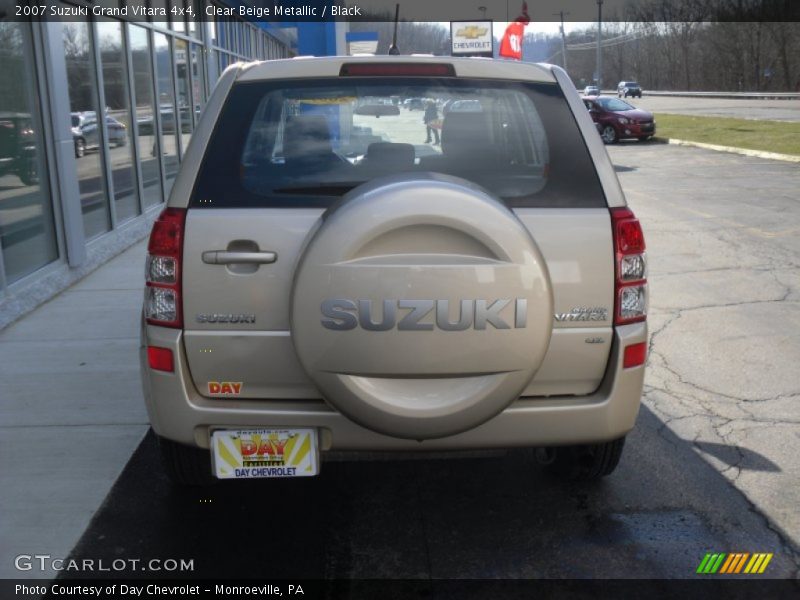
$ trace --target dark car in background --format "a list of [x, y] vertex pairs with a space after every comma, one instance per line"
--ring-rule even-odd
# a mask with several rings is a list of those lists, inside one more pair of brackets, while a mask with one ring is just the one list
[[622, 97], [627, 98], [628, 96], [642, 98], [642, 91], [641, 87], [638, 82], [632, 81], [620, 81], [617, 87], [617, 91], [618, 97]]
[[621, 139], [637, 139], [645, 141], [651, 138], [656, 132], [656, 125], [653, 114], [648, 111], [639, 109], [618, 98], [604, 96], [592, 97], [583, 96], [583, 101], [587, 108], [593, 121], [598, 124], [602, 139], [607, 144], [612, 144]]
[[36, 165], [36, 150], [35, 135], [30, 114], [10, 112], [0, 112], [0, 177], [9, 173], [15, 173], [24, 185], [34, 185], [39, 182]]

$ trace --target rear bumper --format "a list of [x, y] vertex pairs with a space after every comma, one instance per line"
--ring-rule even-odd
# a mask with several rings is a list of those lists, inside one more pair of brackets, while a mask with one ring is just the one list
[[[644, 376], [644, 366], [625, 369], [621, 366], [624, 346], [648, 340], [646, 322], [616, 328], [606, 374], [598, 390], [591, 395], [576, 397], [565, 396], [555, 397], [520, 398], [498, 415], [480, 426], [456, 435], [421, 442], [391, 437], [361, 427], [320, 401], [207, 399], [199, 394], [192, 383], [183, 348], [181, 331], [143, 324], [140, 354], [143, 389], [151, 426], [158, 435], [185, 444], [208, 448], [210, 432], [216, 429], [235, 429], [261, 427], [314, 427], [320, 430], [320, 446], [321, 450], [455, 450], [566, 445], [606, 441], [620, 437], [633, 428], [640, 405]], [[170, 348], [176, 358], [174, 373], [154, 371], [147, 366], [146, 345]]]

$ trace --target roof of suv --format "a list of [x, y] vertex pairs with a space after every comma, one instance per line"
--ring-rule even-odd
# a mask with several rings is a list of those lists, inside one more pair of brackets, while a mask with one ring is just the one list
[[445, 56], [371, 56], [365, 57], [337, 56], [335, 57], [297, 57], [289, 59], [254, 62], [242, 65], [237, 80], [241, 82], [274, 79], [289, 79], [339, 76], [342, 65], [359, 63], [430, 64], [446, 64], [453, 65], [457, 77], [465, 77], [499, 79], [520, 79], [539, 82], [556, 82], [551, 65], [528, 63], [480, 58], [456, 58]]

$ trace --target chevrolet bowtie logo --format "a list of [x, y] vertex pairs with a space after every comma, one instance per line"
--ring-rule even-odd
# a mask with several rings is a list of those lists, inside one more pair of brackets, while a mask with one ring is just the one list
[[467, 26], [469, 27], [464, 27], [457, 31], [455, 35], [469, 39], [475, 39], [485, 35], [489, 29], [475, 26]]

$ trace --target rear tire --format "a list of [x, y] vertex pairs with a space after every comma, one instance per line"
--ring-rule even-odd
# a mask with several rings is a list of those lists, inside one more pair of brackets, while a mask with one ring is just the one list
[[209, 451], [203, 449], [187, 446], [161, 437], [157, 437], [164, 469], [169, 479], [173, 484], [181, 486], [207, 486], [215, 484], [217, 480], [212, 476]]
[[82, 158], [85, 154], [86, 150], [86, 146], [85, 141], [81, 138], [77, 138], [74, 143], [75, 149], [75, 158]]
[[18, 172], [18, 175], [22, 183], [27, 186], [35, 185], [39, 183], [39, 179], [36, 167], [36, 163], [31, 159], [26, 159], [21, 166]]
[[646, 142], [650, 140], [652, 136], [648, 136], [641, 136], [637, 139], [641, 142]]
[[614, 440], [602, 443], [576, 446], [552, 448], [537, 454], [537, 461], [544, 466], [545, 470], [560, 478], [579, 481], [593, 481], [609, 475], [615, 470], [619, 463], [624, 446], [625, 436]]

